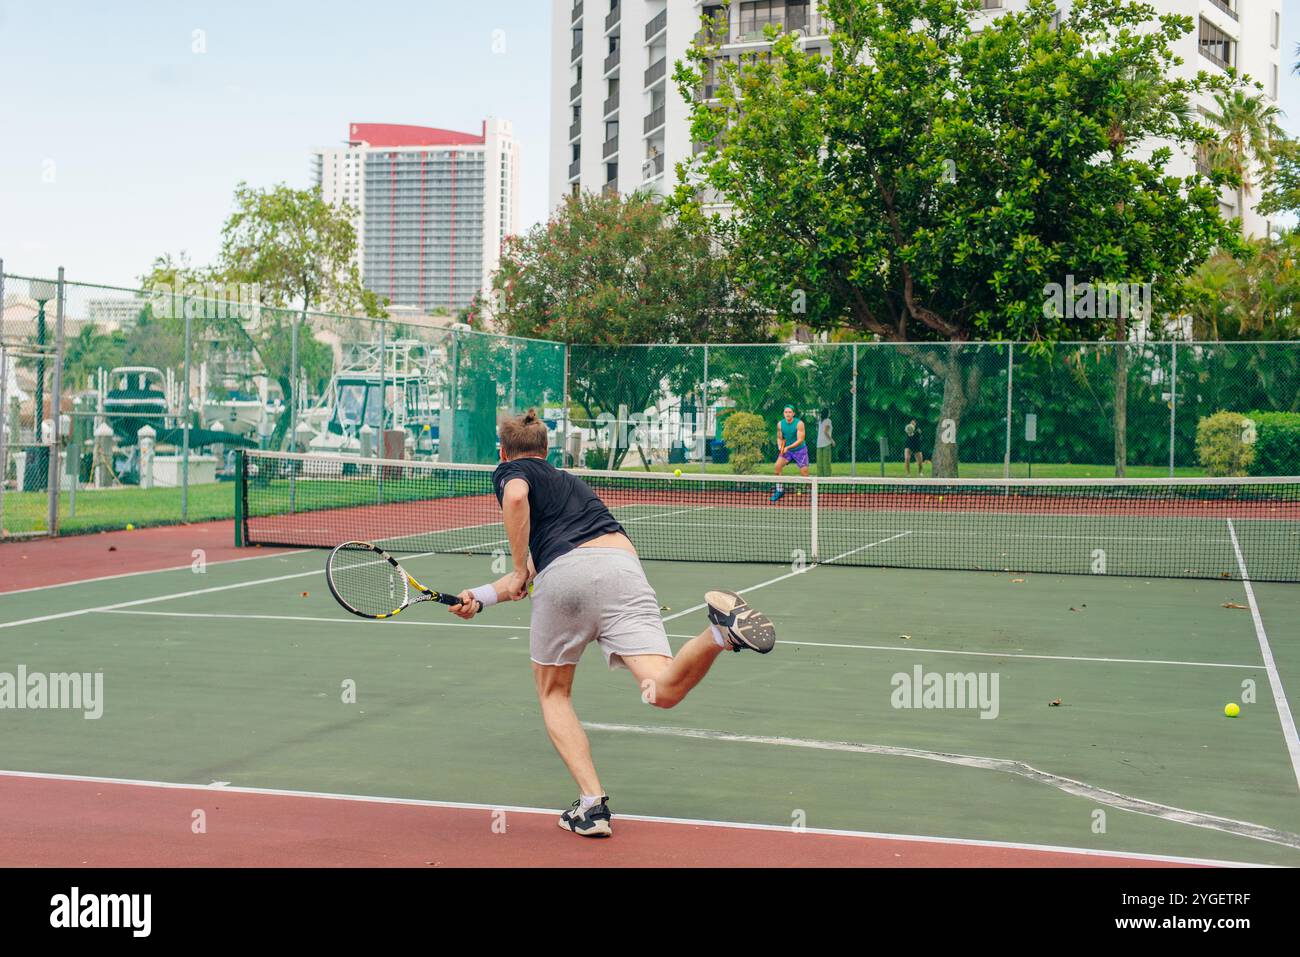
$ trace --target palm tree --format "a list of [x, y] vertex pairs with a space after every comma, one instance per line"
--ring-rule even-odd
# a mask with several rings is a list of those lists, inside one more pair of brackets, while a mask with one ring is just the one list
[[1252, 194], [1257, 184], [1255, 169], [1270, 169], [1274, 164], [1273, 152], [1276, 141], [1284, 135], [1278, 121], [1282, 114], [1279, 108], [1266, 102], [1262, 94], [1251, 95], [1239, 88], [1227, 93], [1215, 94], [1218, 112], [1206, 111], [1207, 120], [1220, 132], [1219, 140], [1207, 144], [1202, 157], [1210, 166], [1228, 171], [1240, 180], [1237, 195], [1239, 213], [1244, 210], [1245, 199]]

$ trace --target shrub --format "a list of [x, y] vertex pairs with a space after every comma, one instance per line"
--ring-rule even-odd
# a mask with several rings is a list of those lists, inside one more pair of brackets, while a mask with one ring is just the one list
[[1254, 422], [1240, 413], [1221, 411], [1209, 416], [1201, 418], [1198, 424], [1196, 446], [1201, 464], [1210, 476], [1241, 476], [1246, 474], [1255, 456], [1254, 433]]
[[764, 459], [763, 448], [766, 438], [767, 428], [763, 419], [756, 414], [744, 412], [734, 412], [727, 417], [723, 429], [723, 440], [728, 450], [732, 471], [737, 474], [751, 474]]
[[1261, 476], [1300, 476], [1300, 413], [1278, 412], [1251, 412], [1250, 417], [1256, 424], [1256, 439], [1254, 449], [1254, 459], [1249, 468], [1249, 474]]

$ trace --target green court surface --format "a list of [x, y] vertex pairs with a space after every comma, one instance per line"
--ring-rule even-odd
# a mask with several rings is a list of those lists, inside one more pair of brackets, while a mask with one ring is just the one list
[[[1300, 585], [1255, 584], [1253, 593], [1277, 673], [1270, 677], [1246, 586], [1240, 582], [839, 567], [646, 562], [675, 646], [705, 627], [701, 593], [710, 586], [740, 589], [777, 623], [779, 644], [771, 656], [724, 655], [699, 687], [673, 711], [647, 706], [627, 672], [610, 673], [594, 648], [580, 666], [574, 694], [616, 813], [997, 841], [1300, 866], [1300, 790], [1273, 683], [1300, 697]], [[417, 606], [390, 623], [369, 623], [348, 616], [329, 598], [320, 551], [300, 551], [207, 566], [206, 572], [162, 571], [0, 596], [0, 671], [103, 672], [104, 712], [97, 721], [70, 710], [8, 711], [0, 722], [4, 769], [133, 779], [556, 808], [569, 804], [574, 788], [540, 724], [528, 659], [528, 602], [498, 607], [465, 624], [439, 606]], [[997, 681], [996, 707], [904, 708], [894, 686], [917, 670]], [[410, 557], [410, 570], [433, 587], [455, 590], [494, 578], [490, 555]], [[1234, 720], [1222, 712], [1253, 683], [1254, 698]]]

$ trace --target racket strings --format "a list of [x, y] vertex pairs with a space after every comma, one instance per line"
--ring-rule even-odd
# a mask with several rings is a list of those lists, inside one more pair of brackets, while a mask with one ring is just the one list
[[336, 595], [345, 603], [362, 614], [370, 616], [389, 615], [406, 605], [409, 594], [408, 580], [404, 572], [372, 549], [359, 545], [345, 545], [336, 550], [330, 559], [328, 573]]

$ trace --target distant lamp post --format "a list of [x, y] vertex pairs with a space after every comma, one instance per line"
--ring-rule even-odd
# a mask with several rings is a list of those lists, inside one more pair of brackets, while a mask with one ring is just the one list
[[44, 419], [44, 389], [46, 329], [46, 303], [56, 296], [55, 284], [41, 280], [30, 280], [29, 293], [38, 306], [37, 321], [37, 347], [38, 351], [36, 371], [34, 415], [34, 426], [37, 443], [41, 441], [41, 424]]

